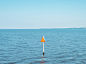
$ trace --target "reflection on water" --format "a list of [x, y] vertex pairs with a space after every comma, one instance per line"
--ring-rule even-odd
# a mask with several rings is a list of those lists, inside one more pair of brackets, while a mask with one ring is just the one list
[[43, 59], [40, 61], [40, 64], [45, 64], [46, 63], [44, 59], [44, 54], [43, 57], [39, 57]]

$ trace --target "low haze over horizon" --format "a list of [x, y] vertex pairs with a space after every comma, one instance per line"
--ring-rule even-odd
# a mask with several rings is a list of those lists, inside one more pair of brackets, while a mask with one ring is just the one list
[[0, 0], [0, 29], [31, 29], [46, 28], [64, 28], [79, 27], [86, 27], [86, 0]]

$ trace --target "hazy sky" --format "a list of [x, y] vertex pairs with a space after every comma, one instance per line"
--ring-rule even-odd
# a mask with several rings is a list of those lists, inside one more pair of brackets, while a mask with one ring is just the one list
[[62, 27], [86, 27], [86, 0], [0, 0], [0, 29], [25, 29], [23, 28], [27, 29], [40, 28], [47, 28]]

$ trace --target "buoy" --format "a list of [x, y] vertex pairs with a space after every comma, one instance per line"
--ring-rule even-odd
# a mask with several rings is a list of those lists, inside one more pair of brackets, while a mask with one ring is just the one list
[[44, 41], [45, 43], [44, 35], [41, 40], [42, 43], [43, 41], [43, 56], [44, 54]]

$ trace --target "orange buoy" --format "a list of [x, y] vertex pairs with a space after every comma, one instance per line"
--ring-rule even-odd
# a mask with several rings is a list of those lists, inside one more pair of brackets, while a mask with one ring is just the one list
[[45, 42], [44, 35], [41, 40], [41, 42]]
[[42, 43], [43, 41], [43, 56], [44, 54], [44, 41], [45, 43], [44, 35], [41, 40]]

